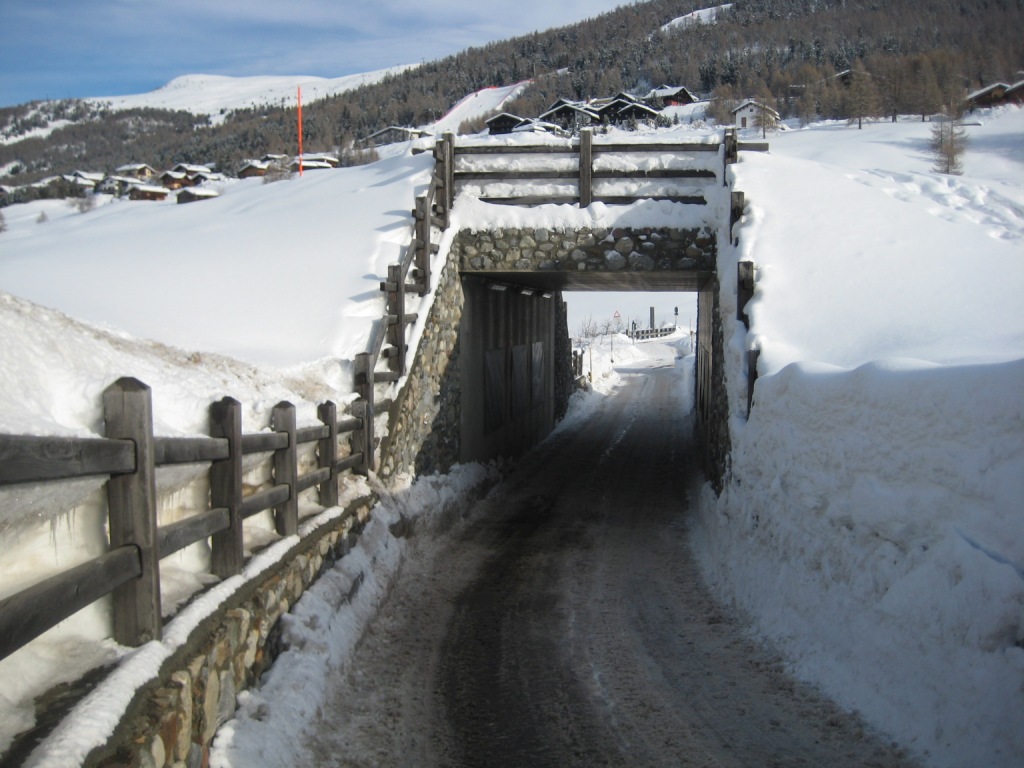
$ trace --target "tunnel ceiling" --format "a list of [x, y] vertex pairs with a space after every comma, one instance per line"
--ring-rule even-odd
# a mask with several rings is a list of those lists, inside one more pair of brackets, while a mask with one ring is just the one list
[[606, 291], [629, 292], [697, 292], [703, 288], [713, 273], [709, 271], [670, 271], [658, 272], [624, 271], [615, 272], [597, 271], [490, 271], [463, 271], [462, 276], [500, 285], [544, 291]]

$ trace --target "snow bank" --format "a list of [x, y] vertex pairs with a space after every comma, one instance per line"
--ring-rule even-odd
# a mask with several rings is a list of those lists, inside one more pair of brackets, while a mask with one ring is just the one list
[[[739, 252], [719, 261], [722, 283], [735, 282], [735, 258], [753, 259], [758, 269], [749, 333], [727, 318], [728, 376], [733, 415], [731, 479], [720, 499], [703, 489], [693, 546], [715, 590], [753, 617], [760, 632], [780, 647], [795, 672], [923, 756], [929, 766], [1019, 766], [1024, 757], [1024, 546], [1024, 319], [1018, 298], [1024, 283], [1024, 217], [1019, 215], [1024, 165], [1024, 146], [1006, 149], [1024, 125], [1024, 111], [1010, 109], [970, 127], [973, 175], [950, 179], [930, 173], [924, 147], [930, 127], [917, 123], [877, 124], [861, 130], [831, 125], [776, 136], [769, 155], [745, 155], [734, 173], [749, 202]], [[745, 422], [745, 373], [738, 353], [753, 346], [761, 349], [753, 410]]]

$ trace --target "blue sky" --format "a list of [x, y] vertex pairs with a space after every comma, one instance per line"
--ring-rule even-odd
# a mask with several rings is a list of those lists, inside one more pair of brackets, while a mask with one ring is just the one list
[[334, 77], [438, 58], [471, 46], [593, 17], [623, 4], [625, 0], [519, 0], [509, 3], [480, 0], [145, 0], [0, 0], [0, 107], [41, 99], [126, 95], [151, 91], [184, 74], [250, 75], [304, 75]]

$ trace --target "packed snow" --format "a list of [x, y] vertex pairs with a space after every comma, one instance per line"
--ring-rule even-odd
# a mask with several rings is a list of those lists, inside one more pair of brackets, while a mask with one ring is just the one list
[[[963, 177], [933, 174], [927, 148], [930, 125], [914, 119], [854, 126], [821, 123], [774, 134], [768, 154], [745, 153], [731, 172], [749, 201], [737, 248], [720, 247], [732, 442], [731, 479], [720, 498], [703, 488], [694, 529], [694, 547], [716, 592], [750, 616], [756, 629], [782, 650], [794, 671], [937, 766], [1017, 766], [1024, 758], [1024, 515], [1024, 318], [1019, 301], [1024, 272], [1024, 109], [1007, 108], [974, 116]], [[137, 375], [153, 387], [159, 434], [201, 433], [209, 401], [230, 393], [247, 403], [246, 424], [261, 427], [272, 404], [287, 396], [310, 423], [317, 400], [350, 396], [348, 367], [383, 311], [378, 284], [410, 240], [412, 200], [429, 180], [430, 155], [397, 154], [365, 168], [318, 171], [280, 183], [223, 182], [221, 197], [194, 205], [109, 200], [84, 215], [51, 200], [3, 209], [9, 231], [0, 234], [0, 319], [3, 356], [0, 427], [4, 432], [87, 435], [100, 431], [99, 392], [119, 375]], [[0, 745], [32, 721], [31, 700], [54, 671], [64, 671], [60, 650], [92, 641], [94, 659], [74, 659], [77, 669], [117, 657], [146, 668], [152, 647], [132, 651], [97, 642], [106, 619], [101, 605], [90, 619], [57, 627], [38, 651], [28, 648], [0, 663], [6, 689], [0, 692]], [[82, 532], [103, 526], [89, 487], [60, 492], [79, 512], [37, 528], [8, 525], [0, 561], [0, 591], [10, 595], [34, 575], [58, 570], [96, 552]], [[552, 207], [530, 213], [461, 198], [455, 209], [461, 226], [684, 222], [690, 215], [668, 205]], [[295, 615], [326, 612], [322, 625], [339, 628], [329, 647], [306, 641], [309, 663], [339, 664], [355, 642], [358, 625], [332, 613], [313, 593]], [[755, 261], [757, 281], [749, 333], [733, 319], [737, 259]], [[73, 721], [39, 752], [42, 765], [59, 745], [103, 738], [93, 721]], [[287, 720], [287, 702], [253, 692], [239, 697], [243, 713]], [[51, 520], [44, 498], [6, 491], [4, 506]], [[760, 349], [754, 405], [747, 420], [745, 354]], [[614, 384], [614, 368], [595, 345], [597, 380]], [[630, 343], [618, 335], [607, 339], [619, 365]], [[106, 695], [131, 686], [127, 673], [104, 684]], [[257, 764], [225, 748], [222, 765]], [[366, 557], [387, 559], [369, 535]], [[449, 489], [430, 482], [439, 497], [458, 490], [457, 476]], [[263, 747], [272, 766], [272, 729], [268, 729]]]

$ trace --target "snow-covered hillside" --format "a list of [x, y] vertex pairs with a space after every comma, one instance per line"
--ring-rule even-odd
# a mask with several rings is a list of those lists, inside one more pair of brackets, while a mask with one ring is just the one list
[[[926, 149], [930, 126], [915, 119], [855, 127], [827, 123], [775, 134], [770, 154], [745, 154], [732, 171], [749, 204], [738, 249], [719, 250], [725, 317], [730, 318], [737, 259], [752, 259], [758, 268], [750, 334], [730, 319], [727, 325], [733, 448], [731, 482], [720, 499], [703, 489], [695, 535], [706, 573], [721, 596], [744, 610], [789, 659], [793, 669], [914, 750], [933, 766], [1018, 766], [1024, 759], [1024, 515], [1024, 317], [1019, 302], [1024, 269], [1024, 110], [1009, 108], [977, 116], [962, 178], [935, 175]], [[246, 423], [257, 423], [282, 395], [296, 402], [306, 423], [322, 395], [347, 397], [347, 360], [362, 347], [383, 307], [377, 285], [410, 236], [409, 208], [429, 176], [429, 155], [399, 154], [364, 168], [316, 172], [271, 185], [250, 181], [224, 184], [222, 197], [196, 205], [110, 201], [83, 215], [50, 200], [4, 209], [8, 227], [0, 239], [0, 312], [0, 431], [87, 434], [99, 431], [98, 393], [118, 375], [137, 375], [153, 387], [160, 433], [201, 432], [209, 400], [226, 392], [252, 401]], [[59, 627], [47, 654], [20, 653], [0, 664], [5, 681], [0, 722], [25, 724], [40, 676], [67, 665], [66, 652], [103, 625], [99, 613], [85, 627]], [[82, 510], [77, 523], [31, 532], [6, 531], [0, 558], [0, 591], [8, 593], [27, 577], [70, 564], [55, 562], [52, 540], [70, 547], [64, 558], [87, 554], [71, 527], [91, 524]], [[747, 421], [744, 351], [761, 349], [755, 407]], [[596, 205], [585, 214], [598, 225], [613, 213]]]
[[268, 105], [293, 107], [297, 102], [297, 89], [301, 87], [303, 103], [310, 103], [366, 85], [378, 82], [390, 75], [405, 71], [415, 64], [334, 78], [303, 76], [262, 76], [240, 77], [198, 74], [177, 77], [155, 91], [133, 95], [91, 98], [86, 101], [118, 110], [138, 108], [155, 108], [187, 111], [196, 114], [207, 114], [214, 118], [232, 110]]

